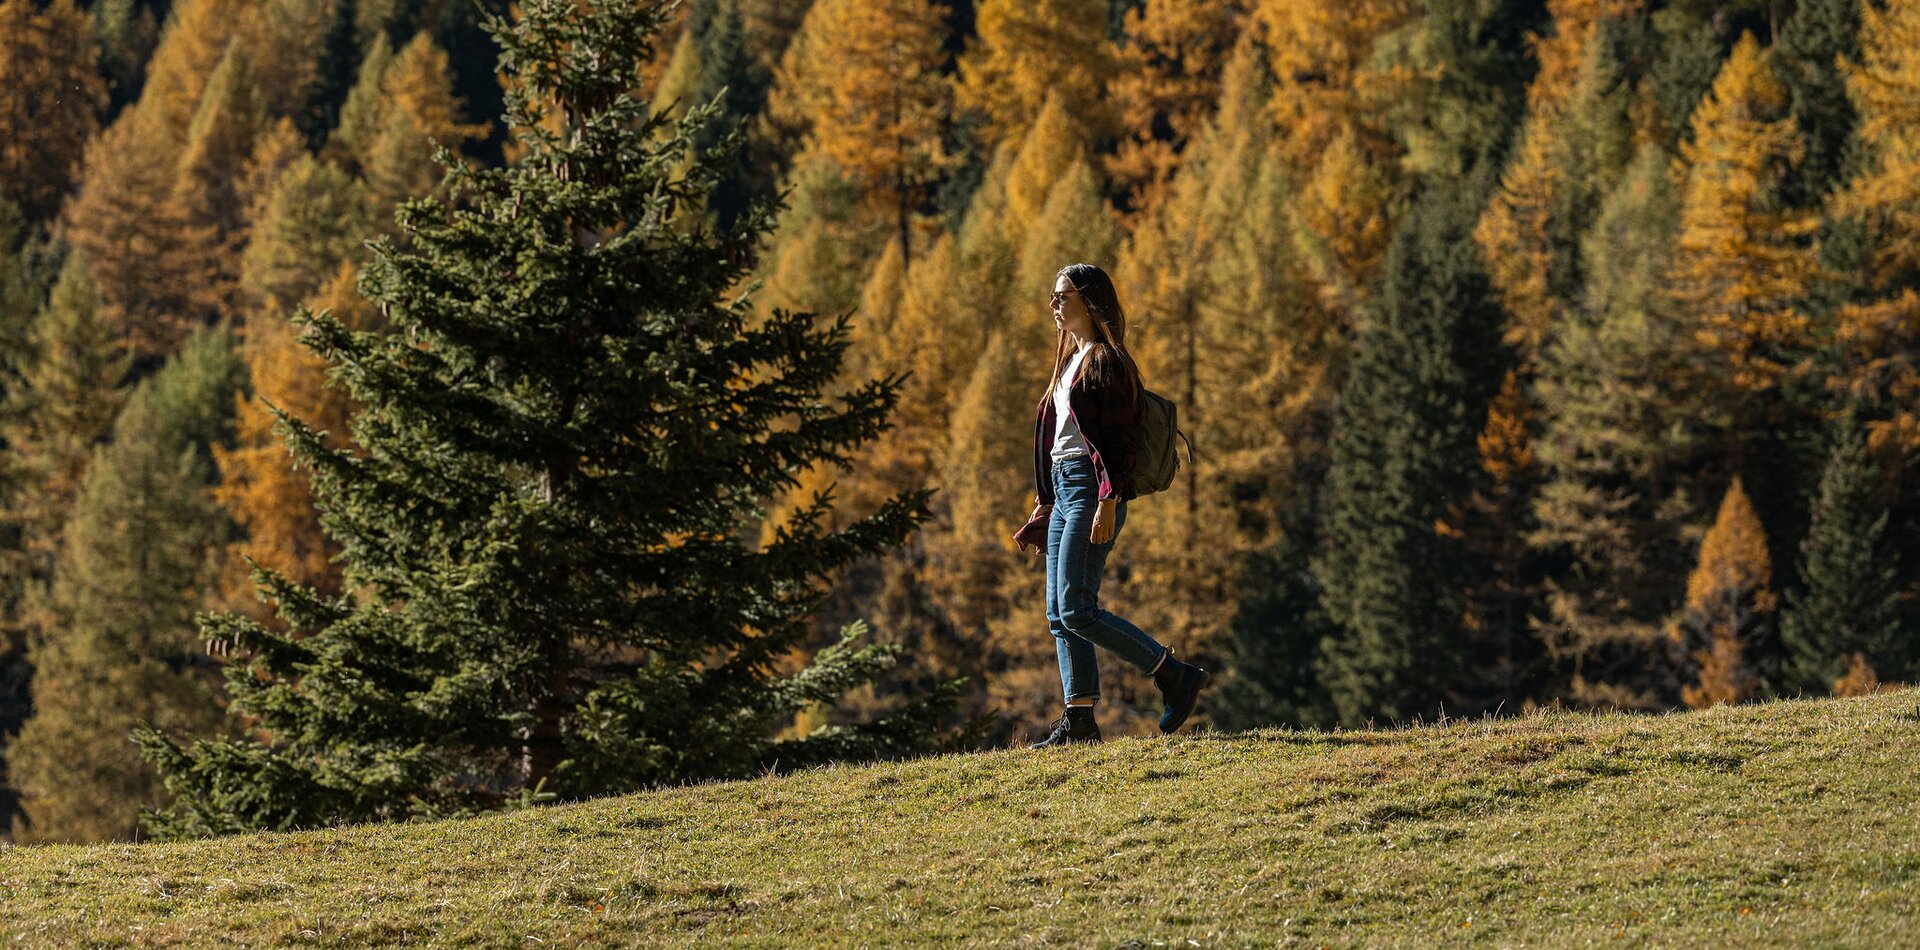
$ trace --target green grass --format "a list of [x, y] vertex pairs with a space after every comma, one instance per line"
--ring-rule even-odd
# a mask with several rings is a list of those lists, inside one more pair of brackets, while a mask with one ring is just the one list
[[31, 847], [0, 851], [0, 944], [453, 943], [510, 946], [606, 941], [649, 945], [727, 941], [758, 945], [949, 943], [1177, 946], [1407, 943], [1911, 946], [1920, 930], [1920, 691], [1851, 699], [1777, 702], [1661, 716], [1553, 714], [1386, 731], [1205, 733], [1045, 752], [1010, 750], [699, 785], [454, 822], [354, 827], [175, 844]]

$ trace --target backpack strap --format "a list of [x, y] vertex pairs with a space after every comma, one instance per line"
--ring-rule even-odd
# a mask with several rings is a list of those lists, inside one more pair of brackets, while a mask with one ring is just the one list
[[1176, 433], [1183, 441], [1187, 443], [1188, 451], [1188, 459], [1189, 465], [1193, 463], [1195, 456], [1195, 449], [1192, 442], [1182, 430], [1176, 428]]

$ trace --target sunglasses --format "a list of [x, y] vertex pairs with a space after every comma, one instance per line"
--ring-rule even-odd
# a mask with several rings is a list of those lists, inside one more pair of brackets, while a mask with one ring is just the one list
[[1056, 306], [1063, 304], [1065, 300], [1073, 296], [1077, 296], [1077, 292], [1073, 291], [1064, 292], [1054, 291], [1049, 294], [1050, 305]]

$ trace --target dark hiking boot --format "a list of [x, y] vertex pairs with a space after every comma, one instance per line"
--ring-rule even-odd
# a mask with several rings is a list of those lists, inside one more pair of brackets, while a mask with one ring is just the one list
[[1103, 741], [1091, 706], [1069, 706], [1061, 717], [1050, 724], [1050, 731], [1043, 739], [1030, 745], [1032, 749], [1048, 748], [1075, 743], [1093, 744]]
[[1160, 689], [1166, 708], [1158, 726], [1163, 734], [1173, 733], [1185, 722], [1195, 707], [1200, 690], [1209, 683], [1211, 677], [1208, 671], [1181, 661], [1169, 654], [1152, 677]]

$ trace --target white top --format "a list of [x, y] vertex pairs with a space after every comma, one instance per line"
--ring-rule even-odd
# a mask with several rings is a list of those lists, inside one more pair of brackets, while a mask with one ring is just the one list
[[1092, 346], [1092, 341], [1087, 341], [1080, 346], [1069, 360], [1054, 390], [1053, 397], [1056, 414], [1055, 436], [1050, 456], [1051, 459], [1090, 455], [1090, 447], [1072, 415], [1069, 406], [1070, 385], [1080, 362]]

